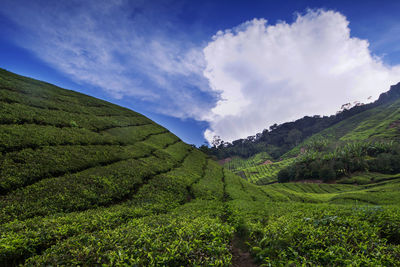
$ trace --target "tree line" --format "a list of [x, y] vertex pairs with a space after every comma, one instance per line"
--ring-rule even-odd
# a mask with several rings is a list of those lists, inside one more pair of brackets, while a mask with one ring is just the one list
[[374, 102], [367, 104], [356, 102], [352, 105], [349, 103], [342, 105], [342, 109], [334, 115], [328, 116], [307, 116], [292, 122], [288, 122], [281, 124], [275, 124], [255, 135], [229, 142], [223, 141], [220, 137], [216, 136], [213, 141], [210, 148], [207, 144], [200, 146], [200, 150], [219, 159], [235, 156], [238, 156], [246, 158], [263, 151], [267, 152], [275, 159], [277, 159], [309, 137], [335, 124], [355, 115], [378, 106], [395, 100], [400, 97], [400, 83], [392, 86], [390, 90], [380, 95], [379, 99]]

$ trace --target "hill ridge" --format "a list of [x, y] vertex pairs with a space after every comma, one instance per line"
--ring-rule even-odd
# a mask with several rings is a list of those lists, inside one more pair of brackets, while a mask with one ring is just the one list
[[322, 117], [318, 115], [304, 117], [295, 121], [272, 125], [269, 129], [265, 129], [262, 133], [258, 133], [245, 139], [239, 139], [229, 143], [221, 141], [214, 147], [210, 148], [203, 146], [200, 148], [207, 154], [215, 156], [220, 159], [236, 156], [247, 158], [255, 155], [260, 152], [266, 152], [276, 160], [305, 140], [313, 135], [318, 133], [343, 121], [356, 115], [375, 108], [382, 105], [390, 104], [400, 98], [400, 82], [395, 85], [392, 85], [388, 91], [381, 94], [378, 99], [371, 103], [362, 105], [356, 105], [349, 109], [345, 108], [335, 115], [327, 116]]

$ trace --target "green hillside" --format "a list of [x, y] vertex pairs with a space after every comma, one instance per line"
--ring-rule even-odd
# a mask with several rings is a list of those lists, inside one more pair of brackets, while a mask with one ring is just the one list
[[290, 157], [299, 154], [301, 148], [306, 148], [312, 146], [322, 140], [323, 140], [329, 144], [336, 143], [342, 143], [355, 141], [374, 140], [385, 140], [400, 141], [400, 99], [392, 99], [394, 100], [387, 103], [355, 115], [336, 124], [312, 136], [284, 155], [283, 157]]
[[281, 161], [275, 161], [265, 152], [260, 152], [249, 158], [244, 158], [237, 156], [221, 162], [223, 166], [238, 175], [250, 182], [256, 184], [260, 185], [273, 183], [278, 181], [278, 172], [283, 168], [291, 164], [294, 160], [293, 158], [289, 158]]
[[[284, 155], [283, 158], [297, 157], [295, 161], [278, 173], [278, 180], [283, 181], [309, 179], [319, 179], [325, 181], [337, 180], [340, 182], [347, 182], [351, 181], [359, 183], [359, 179], [351, 177], [357, 175], [358, 172], [375, 172], [387, 174], [400, 174], [400, 99], [394, 98], [389, 101], [376, 107], [357, 114], [338, 123], [312, 136]], [[393, 86], [391, 90], [399, 90], [400, 85]]]
[[[291, 157], [297, 155], [301, 144], [310, 139], [315, 139], [315, 135], [319, 136], [318, 133], [324, 132], [324, 138], [328, 137], [332, 139], [355, 140], [363, 139], [367, 138], [372, 139], [393, 138], [398, 136], [399, 123], [398, 106], [395, 101], [400, 99], [400, 82], [396, 85], [391, 86], [389, 91], [382, 93], [378, 99], [372, 103], [364, 104], [359, 103], [350, 108], [343, 105], [342, 109], [334, 115], [328, 116], [319, 116], [321, 115], [307, 116], [290, 122], [286, 122], [279, 125], [275, 124], [252, 136], [249, 136], [245, 139], [240, 139], [229, 142], [225, 142], [218, 138], [213, 141], [213, 147], [202, 146], [200, 149], [210, 155], [214, 156], [220, 160], [237, 157], [248, 158], [253, 157], [259, 153], [268, 153], [273, 159], [278, 160], [284, 157]], [[345, 137], [348, 131], [354, 132]]]
[[229, 158], [223, 161], [222, 162], [225, 167], [234, 172], [242, 170], [252, 166], [263, 164], [265, 162], [272, 159], [270, 155], [269, 156], [266, 152], [262, 152], [248, 158], [242, 158], [237, 156], [232, 158]]
[[[400, 84], [394, 86], [387, 92], [382, 94], [378, 100], [363, 109], [356, 112], [351, 116], [347, 115], [339, 122], [311, 136], [286, 153], [279, 160], [271, 158], [268, 164], [257, 159], [266, 154], [265, 150], [248, 158], [243, 158], [238, 155], [231, 158], [232, 160], [227, 162], [223, 161], [225, 167], [235, 172], [250, 182], [262, 185], [277, 182], [280, 174], [283, 182], [288, 181], [314, 179], [326, 181], [331, 180], [336, 180], [341, 183], [365, 183], [370, 182], [368, 178], [364, 179], [371, 172], [389, 174], [395, 174], [400, 173]], [[242, 149], [247, 146], [244, 142]], [[360, 171], [362, 177], [357, 176]], [[281, 124], [282, 128], [287, 124]]]
[[[250, 266], [254, 264], [267, 266], [300, 265], [332, 265], [395, 266], [400, 264], [400, 243], [399, 176], [393, 175], [358, 176], [359, 180], [369, 180], [364, 185], [344, 184], [305, 184], [291, 183], [257, 186], [225, 169], [202, 152], [185, 143], [166, 129], [137, 113], [104, 101], [38, 81], [0, 70], [0, 266]], [[267, 159], [269, 155], [263, 154], [255, 162]]]
[[[141, 115], [127, 109], [78, 93], [58, 88], [52, 85], [12, 74], [3, 70], [0, 73], [0, 149], [1, 153], [0, 182], [0, 263], [10, 265], [21, 263], [32, 264], [119, 264], [123, 263], [144, 265], [158, 263], [177, 265], [187, 262], [201, 264], [226, 264], [230, 261], [229, 244], [234, 229], [224, 221], [226, 210], [224, 200], [227, 189], [223, 170], [201, 152], [186, 144], [167, 130]], [[235, 185], [229, 185], [236, 191]]]

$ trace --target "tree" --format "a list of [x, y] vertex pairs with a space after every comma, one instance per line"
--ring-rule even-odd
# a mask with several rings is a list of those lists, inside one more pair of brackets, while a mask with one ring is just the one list
[[286, 138], [285, 139], [286, 142], [290, 144], [294, 144], [296, 146], [300, 143], [302, 136], [302, 132], [300, 130], [296, 129], [291, 129], [293, 130], [290, 130]]
[[278, 174], [278, 182], [281, 183], [289, 182], [290, 180], [290, 172], [287, 168], [283, 168], [285, 169], [280, 170]]
[[277, 129], [278, 127], [278, 126], [276, 123], [270, 126], [270, 131], [273, 131]]
[[331, 165], [325, 165], [320, 169], [319, 174], [320, 179], [321, 179], [325, 182], [331, 181], [335, 179], [336, 177], [336, 173]]
[[222, 139], [221, 140], [220, 136], [215, 136], [213, 137], [212, 146], [217, 148], [223, 144], [224, 143]]

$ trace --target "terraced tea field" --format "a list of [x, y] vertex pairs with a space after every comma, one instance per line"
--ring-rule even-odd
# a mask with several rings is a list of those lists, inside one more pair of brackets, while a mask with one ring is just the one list
[[[255, 185], [224, 168], [195, 148], [186, 144], [166, 129], [140, 114], [94, 98], [0, 70], [0, 266], [237, 266], [239, 246], [250, 252], [248, 262], [266, 266], [299, 265], [329, 265], [400, 266], [400, 179], [395, 176], [369, 176], [369, 183], [363, 185], [345, 184], [302, 184], [298, 183]], [[266, 177], [273, 177], [280, 164], [289, 162], [278, 162], [254, 167], [261, 175], [250, 180], [255, 183]], [[268, 155], [260, 155], [252, 159], [258, 164], [266, 159]], [[244, 161], [237, 160], [239, 166], [246, 167]]]
[[283, 168], [287, 166], [292, 162], [295, 160], [293, 159], [288, 159], [281, 161], [267, 164], [259, 165], [247, 168], [242, 170], [242, 171], [247, 179], [249, 181], [256, 184], [260, 185], [272, 183], [277, 182], [277, 176], [279, 171]]
[[240, 157], [234, 157], [230, 159], [228, 159], [226, 163], [223, 164], [225, 168], [226, 168], [234, 172], [235, 172], [257, 165], [259, 165], [267, 161], [273, 159], [265, 152], [261, 152], [249, 158], [245, 159], [244, 159]]
[[287, 166], [295, 160], [292, 158], [276, 162], [273, 162], [270, 156], [267, 153], [263, 152], [255, 155], [255, 156], [245, 159], [238, 157], [234, 157], [229, 161], [223, 164], [224, 167], [230, 170], [245, 179], [252, 183], [260, 185], [273, 183], [277, 181], [277, 175], [279, 171], [283, 168]]
[[279, 183], [263, 186], [262, 185], [262, 190], [270, 197], [271, 201], [296, 201], [316, 203], [320, 203], [324, 202], [329, 203], [354, 204], [354, 203], [361, 204], [376, 205], [397, 204], [397, 201], [400, 200], [398, 193], [400, 189], [400, 177], [398, 176], [392, 179], [365, 185], [330, 184], [314, 183]]
[[[231, 227], [222, 223], [224, 186], [222, 169], [202, 153], [183, 142], [164, 128], [135, 112], [83, 95], [2, 71], [0, 77], [1, 86], [0, 127], [0, 149], [1, 153], [0, 180], [0, 263], [10, 265], [22, 263], [39, 265], [75, 264], [125, 263], [146, 265], [156, 262], [160, 263], [177, 264], [192, 257], [192, 263], [229, 262], [229, 239], [232, 234]], [[213, 235], [199, 236], [199, 240], [221, 239], [212, 247], [220, 252], [218, 257], [209, 258], [197, 257], [197, 253], [204, 255], [211, 253], [194, 244], [178, 257], [169, 251], [169, 246], [175, 246], [175, 241], [182, 242], [184, 238], [175, 233], [184, 225], [189, 228], [180, 234], [192, 234], [203, 226], [205, 232], [211, 231]], [[132, 232], [124, 237], [126, 248], [122, 243], [110, 250], [111, 240], [129, 228]], [[154, 237], [164, 230], [165, 221], [169, 224], [171, 236], [165, 235], [160, 238], [170, 241], [156, 244]], [[140, 236], [148, 238], [149, 245], [159, 253], [154, 259], [145, 243], [134, 244]], [[102, 245], [96, 241], [96, 248], [91, 249], [91, 242], [105, 234]], [[121, 255], [135, 251], [135, 256], [127, 261]], [[193, 221], [191, 216], [198, 214], [201, 206], [202, 216]], [[206, 211], [206, 206], [210, 206], [210, 215]], [[61, 249], [69, 252], [60, 254]], [[80, 251], [79, 245], [86, 248]]]

